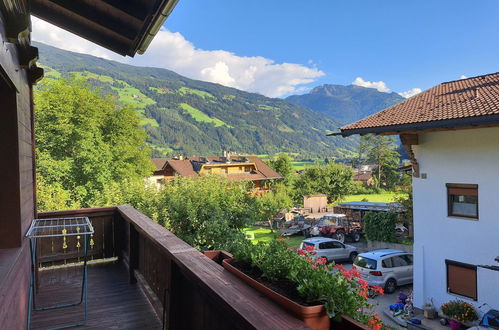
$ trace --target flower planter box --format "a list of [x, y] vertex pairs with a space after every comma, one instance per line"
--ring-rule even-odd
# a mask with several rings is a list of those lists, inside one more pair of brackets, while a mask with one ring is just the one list
[[223, 260], [233, 258], [233, 255], [230, 253], [226, 251], [222, 250], [207, 250], [202, 253], [210, 259], [221, 265]]
[[240, 270], [231, 265], [234, 259], [224, 259], [222, 263], [224, 268], [261, 293], [265, 295], [304, 322], [308, 326], [313, 329], [322, 329], [320, 330], [330, 329], [330, 319], [326, 312], [324, 305], [306, 306], [301, 305], [291, 300], [276, 292], [240, 271]]

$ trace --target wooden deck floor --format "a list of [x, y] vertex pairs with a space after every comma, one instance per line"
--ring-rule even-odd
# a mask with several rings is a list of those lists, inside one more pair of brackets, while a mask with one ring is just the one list
[[[124, 266], [118, 263], [92, 265], [88, 267], [88, 317], [86, 325], [74, 329], [161, 329], [161, 322], [157, 317], [148, 301], [138, 286], [129, 284], [127, 271]], [[71, 269], [67, 268], [40, 272], [40, 288], [36, 302], [38, 307], [48, 306], [57, 303], [67, 303], [79, 300], [81, 284], [81, 267]], [[47, 329], [75, 323], [83, 320], [83, 306], [75, 306], [66, 308], [43, 311], [33, 311], [30, 329]]]

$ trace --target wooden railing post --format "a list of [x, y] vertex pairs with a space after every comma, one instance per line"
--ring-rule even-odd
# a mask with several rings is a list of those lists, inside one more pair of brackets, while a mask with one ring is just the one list
[[139, 266], [139, 234], [132, 223], [129, 223], [129, 275], [130, 283], [133, 284], [137, 282], [134, 272]]

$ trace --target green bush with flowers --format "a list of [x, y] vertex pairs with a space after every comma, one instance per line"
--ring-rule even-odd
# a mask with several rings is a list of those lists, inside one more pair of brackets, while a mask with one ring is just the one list
[[[257, 269], [261, 278], [275, 282], [284, 281], [291, 282], [298, 294], [302, 303], [309, 305], [324, 304], [329, 317], [337, 320], [341, 319], [341, 315], [347, 315], [358, 321], [368, 325], [372, 329], [380, 330], [384, 327], [378, 315], [367, 311], [372, 307], [368, 302], [369, 285], [366, 281], [361, 279], [358, 271], [354, 269], [348, 270], [341, 265], [327, 264], [325, 258], [315, 256], [316, 252], [312, 248], [300, 249], [295, 252], [287, 248], [283, 240], [274, 240], [267, 244], [261, 242], [256, 245], [245, 243], [239, 243], [231, 248], [236, 264], [243, 265], [245, 269]], [[383, 295], [383, 288], [374, 286], [373, 290]]]
[[472, 304], [459, 300], [454, 300], [443, 304], [441, 307], [441, 310], [443, 314], [450, 318], [460, 322], [471, 322], [479, 319], [476, 310]]

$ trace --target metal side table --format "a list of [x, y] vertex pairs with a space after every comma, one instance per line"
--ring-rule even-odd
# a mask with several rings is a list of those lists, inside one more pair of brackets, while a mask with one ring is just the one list
[[[32, 311], [42, 311], [75, 306], [79, 305], [83, 303], [84, 307], [84, 318], [82, 322], [55, 328], [53, 329], [61, 329], [75, 327], [85, 325], [87, 318], [87, 288], [88, 284], [87, 275], [88, 245], [90, 235], [94, 234], [94, 230], [88, 217], [75, 217], [71, 218], [34, 219], [26, 235], [30, 239], [31, 261], [30, 294], [29, 292], [29, 306], [27, 324], [29, 330]], [[80, 299], [73, 303], [68, 303], [36, 308], [36, 296], [35, 292], [36, 282], [37, 252], [37, 242], [46, 238], [61, 237], [65, 246], [67, 236], [76, 236], [79, 241], [83, 236], [83, 249], [82, 253], [83, 261], [82, 281]]]

